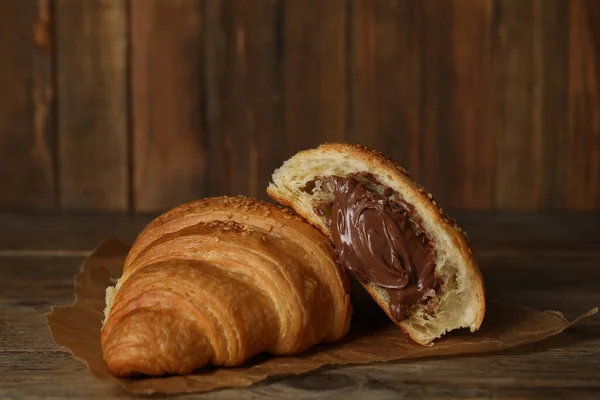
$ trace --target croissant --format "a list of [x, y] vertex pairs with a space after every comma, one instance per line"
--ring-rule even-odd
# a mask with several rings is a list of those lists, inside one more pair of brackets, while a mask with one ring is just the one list
[[206, 365], [238, 366], [261, 351], [276, 355], [287, 355], [300, 352], [319, 342], [334, 342], [343, 337], [349, 328], [351, 309], [349, 295], [349, 282], [343, 267], [339, 266], [327, 238], [290, 210], [245, 197], [222, 197], [195, 201], [172, 209], [151, 222], [139, 235], [126, 258], [122, 276], [114, 287], [107, 288], [105, 316], [101, 337], [103, 355], [109, 369], [115, 376], [185, 374]]
[[282, 204], [291, 207], [330, 238], [342, 263], [357, 279], [392, 320], [414, 340], [422, 344], [428, 344], [448, 331], [460, 328], [479, 329], [485, 314], [485, 299], [482, 275], [466, 235], [455, 221], [446, 216], [431, 195], [415, 182], [406, 171], [379, 153], [358, 145], [332, 143], [297, 153], [272, 174], [272, 181], [267, 190], [270, 197]]

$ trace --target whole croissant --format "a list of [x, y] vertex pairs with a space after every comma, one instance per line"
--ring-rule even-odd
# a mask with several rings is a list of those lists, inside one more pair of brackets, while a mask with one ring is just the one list
[[237, 366], [260, 352], [283, 355], [298, 353], [317, 343], [337, 341], [348, 331], [351, 311], [348, 278], [334, 258], [333, 250], [325, 236], [289, 210], [244, 197], [221, 197], [192, 202], [173, 209], [154, 220], [141, 232], [126, 259], [122, 276], [115, 287], [107, 289], [107, 304], [101, 338], [104, 358], [110, 371], [116, 376], [178, 374], [185, 374], [206, 365]]

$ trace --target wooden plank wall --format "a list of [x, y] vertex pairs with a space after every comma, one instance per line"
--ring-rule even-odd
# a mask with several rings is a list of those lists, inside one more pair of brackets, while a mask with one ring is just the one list
[[327, 141], [359, 142], [384, 152], [413, 173], [448, 209], [585, 210], [600, 208], [600, 2], [593, 0], [343, 0], [0, 0], [0, 210], [96, 210], [153, 212], [199, 197], [223, 194], [244, 194], [262, 198], [272, 170], [297, 151]]

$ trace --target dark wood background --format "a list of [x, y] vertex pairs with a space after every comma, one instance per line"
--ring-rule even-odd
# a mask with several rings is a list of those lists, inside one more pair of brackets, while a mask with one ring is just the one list
[[296, 151], [328, 141], [360, 142], [382, 151], [407, 168], [447, 209], [582, 210], [600, 209], [600, 0], [251, 0], [245, 1], [149, 0], [0, 0], [0, 210], [65, 210], [157, 211], [197, 197], [225, 194], [244, 194], [262, 198], [272, 170]]

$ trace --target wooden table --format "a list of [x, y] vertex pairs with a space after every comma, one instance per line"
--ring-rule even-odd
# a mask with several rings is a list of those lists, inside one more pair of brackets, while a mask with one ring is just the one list
[[[73, 301], [73, 279], [86, 255], [106, 237], [112, 236], [131, 242], [150, 217], [133, 217], [118, 215], [70, 215], [64, 216], [26, 215], [0, 215], [0, 398], [68, 397], [86, 399], [130, 398], [120, 389], [94, 379], [81, 364], [53, 342], [45, 324], [44, 314], [54, 304], [67, 304]], [[516, 398], [527, 397], [550, 398], [600, 398], [600, 318], [595, 316], [560, 335], [537, 345], [496, 354], [329, 368], [299, 376], [278, 379], [257, 384], [246, 390], [224, 390], [204, 395], [188, 395], [180, 398], [216, 398], [223, 399], [272, 397], [361, 399], [366, 398]], [[532, 308], [562, 310], [569, 319], [600, 304], [600, 214], [550, 215], [469, 213], [455, 215], [473, 240], [486, 280], [489, 298]]]

